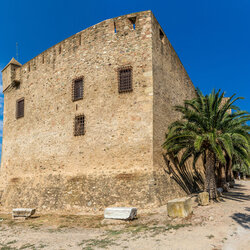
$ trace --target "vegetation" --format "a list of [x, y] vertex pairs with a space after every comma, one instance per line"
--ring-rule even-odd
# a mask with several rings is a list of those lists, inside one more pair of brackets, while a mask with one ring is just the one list
[[235, 163], [233, 166], [233, 170], [239, 172], [243, 174], [243, 176], [250, 175], [250, 166], [245, 163]]
[[235, 94], [229, 98], [224, 98], [224, 93], [216, 92], [213, 90], [211, 94], [205, 96], [197, 89], [195, 98], [191, 100], [186, 100], [183, 106], [176, 106], [174, 109], [182, 114], [182, 119], [171, 124], [167, 133], [165, 142], [163, 146], [167, 151], [167, 155], [171, 157], [180, 158], [180, 166], [184, 166], [184, 164], [189, 158], [193, 159], [194, 165], [200, 157], [201, 158], [205, 169], [205, 179], [204, 190], [208, 192], [211, 199], [217, 199], [216, 180], [216, 171], [223, 174], [225, 177], [223, 182], [228, 181], [232, 178], [232, 163], [233, 159], [239, 162], [249, 165], [249, 146], [250, 138], [249, 134], [250, 128], [247, 123], [250, 119], [249, 112], [243, 111], [233, 104], [241, 97], [235, 98]]

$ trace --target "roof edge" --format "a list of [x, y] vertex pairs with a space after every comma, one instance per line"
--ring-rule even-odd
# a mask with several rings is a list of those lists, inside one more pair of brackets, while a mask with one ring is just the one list
[[11, 64], [16, 65], [21, 67], [23, 65], [20, 63], [13, 57], [10, 61], [1, 71], [2, 72]]

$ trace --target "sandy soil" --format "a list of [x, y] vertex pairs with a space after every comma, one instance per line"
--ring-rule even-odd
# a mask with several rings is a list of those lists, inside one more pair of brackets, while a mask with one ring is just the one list
[[45, 215], [39, 215], [32, 219], [24, 221], [12, 221], [10, 215], [0, 214], [0, 249], [89, 249], [141, 249], [145, 250], [150, 249], [190, 249], [194, 250], [211, 249], [219, 249], [232, 250], [239, 249], [246, 250], [250, 249], [250, 181], [238, 181], [236, 186], [227, 193], [223, 193], [223, 201], [204, 207], [197, 206], [194, 210], [194, 214], [188, 218], [171, 220], [166, 214], [166, 206], [159, 208], [146, 214], [139, 214], [139, 219], [132, 222], [115, 223], [110, 225], [108, 222], [103, 223], [102, 217], [98, 216]]

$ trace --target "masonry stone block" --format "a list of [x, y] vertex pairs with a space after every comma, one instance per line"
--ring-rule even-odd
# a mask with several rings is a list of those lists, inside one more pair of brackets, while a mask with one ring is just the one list
[[192, 207], [192, 202], [191, 197], [182, 197], [184, 198], [179, 198], [169, 201], [168, 200], [167, 207], [168, 215], [171, 217], [186, 217], [191, 214], [193, 210]]
[[132, 220], [136, 218], [137, 214], [137, 208], [131, 207], [113, 207], [109, 208], [106, 208], [104, 212], [104, 218], [106, 219], [110, 219], [127, 220]]
[[12, 218], [15, 219], [19, 219], [21, 218], [26, 219], [30, 217], [35, 214], [36, 209], [30, 208], [16, 208], [12, 210]]
[[198, 201], [199, 205], [204, 206], [209, 205], [209, 193], [207, 192], [202, 192], [198, 194]]

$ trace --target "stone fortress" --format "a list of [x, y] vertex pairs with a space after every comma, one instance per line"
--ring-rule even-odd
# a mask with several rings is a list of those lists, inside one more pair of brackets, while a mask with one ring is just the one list
[[0, 173], [0, 200], [3, 207], [7, 209], [17, 207], [34, 207], [41, 211], [49, 211], [94, 212], [109, 206], [136, 206], [143, 209], [164, 204], [170, 199], [186, 195], [181, 187], [164, 171], [165, 163], [161, 146], [165, 138], [165, 133], [169, 124], [180, 117], [173, 109], [173, 105], [182, 104], [183, 100], [194, 97], [195, 89], [187, 73], [161, 27], [151, 11], [144, 11], [106, 20], [82, 31], [64, 40], [22, 65], [13, 58], [2, 71], [4, 100], [4, 116], [2, 157]]

